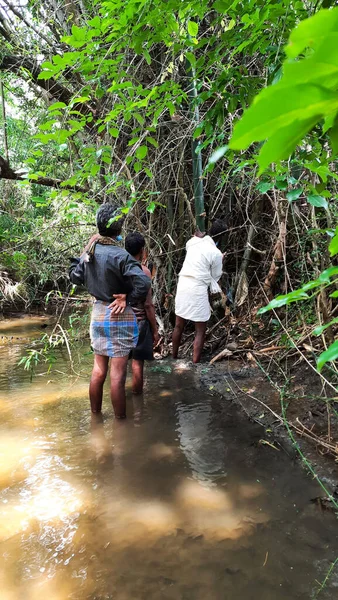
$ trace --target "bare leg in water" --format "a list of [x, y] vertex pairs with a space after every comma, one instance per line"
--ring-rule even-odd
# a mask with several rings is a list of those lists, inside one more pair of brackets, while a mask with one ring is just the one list
[[172, 337], [172, 355], [174, 359], [176, 359], [178, 355], [178, 351], [180, 346], [182, 335], [185, 327], [186, 321], [186, 320], [179, 316], [176, 316], [175, 326]]
[[200, 361], [202, 351], [204, 345], [207, 322], [195, 322], [195, 336], [193, 350], [193, 363], [199, 363]]
[[144, 378], [143, 374], [144, 372], [144, 360], [138, 360], [132, 359], [132, 392], [134, 395], [138, 395], [142, 394], [143, 390]]
[[127, 356], [111, 359], [110, 382], [111, 399], [116, 419], [122, 419], [126, 417], [126, 396], [125, 387], [128, 359], [128, 354]]
[[108, 356], [103, 356], [95, 354], [94, 357], [94, 364], [90, 382], [89, 391], [90, 400], [91, 408], [92, 413], [100, 413], [102, 408], [103, 386], [107, 375], [109, 358]]

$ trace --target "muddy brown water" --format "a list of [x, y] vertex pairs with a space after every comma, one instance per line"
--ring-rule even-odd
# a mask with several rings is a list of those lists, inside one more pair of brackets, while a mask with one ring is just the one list
[[22, 322], [12, 328], [9, 322], [1, 326], [11, 340], [0, 347], [0, 600], [253, 600], [336, 599], [338, 595], [338, 578], [334, 570], [326, 586], [316, 595], [331, 564], [338, 555], [338, 528], [334, 514], [319, 512], [311, 500], [320, 494], [318, 486], [285, 454], [260, 444], [265, 431], [248, 421], [235, 406], [201, 388], [197, 375], [187, 364], [166, 362], [152, 364], [148, 369], [144, 398], [132, 397], [128, 382], [128, 419], [124, 422], [115, 422], [106, 389], [105, 394], [103, 421], [91, 419], [87, 396], [87, 382], [92, 358], [86, 344], [78, 347], [75, 359], [77, 375], [71, 373], [66, 356], [61, 351], [54, 372], [46, 373], [42, 364], [33, 380], [17, 364], [29, 336], [39, 330], [39, 322]]

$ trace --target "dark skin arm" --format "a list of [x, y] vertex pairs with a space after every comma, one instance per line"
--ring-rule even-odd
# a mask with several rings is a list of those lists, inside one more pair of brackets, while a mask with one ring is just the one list
[[[153, 335], [154, 347], [158, 346], [159, 340], [159, 336], [157, 323], [156, 318], [154, 305], [152, 299], [152, 292], [150, 287], [144, 305], [146, 316], [150, 324]], [[146, 267], [142, 265], [142, 268], [145, 274], [149, 277], [151, 277], [150, 270]]]

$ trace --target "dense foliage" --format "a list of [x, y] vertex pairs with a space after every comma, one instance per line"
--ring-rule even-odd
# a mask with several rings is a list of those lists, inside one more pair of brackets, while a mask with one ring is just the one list
[[[231, 290], [235, 306], [252, 314], [276, 294], [285, 295], [319, 276], [331, 263], [328, 241], [334, 234], [337, 221], [335, 198], [338, 174], [332, 157], [337, 148], [337, 17], [333, 2], [274, 0], [195, 1], [143, 0], [82, 2], [59, 5], [52, 0], [24, 2], [19, 6], [0, 0], [0, 69], [3, 93], [0, 147], [0, 216], [2, 297], [20, 281], [19, 296], [34, 298], [53, 289], [65, 290], [68, 255], [78, 251], [93, 229], [96, 204], [117, 197], [128, 228], [138, 228], [146, 234], [157, 269], [155, 284], [157, 307], [165, 322], [170, 316], [172, 294], [186, 239], [195, 227], [193, 161], [200, 160], [206, 216], [225, 216], [230, 226], [224, 250], [228, 252], [226, 287]], [[320, 301], [309, 300], [302, 317], [305, 324], [323, 326], [330, 322], [335, 300], [320, 286]], [[335, 331], [330, 326], [325, 332], [331, 342]]]

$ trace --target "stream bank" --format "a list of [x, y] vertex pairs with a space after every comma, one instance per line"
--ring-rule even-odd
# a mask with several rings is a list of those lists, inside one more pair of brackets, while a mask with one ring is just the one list
[[[312, 478], [314, 476], [306, 462], [313, 468], [315, 474], [324, 484], [329, 495], [338, 503], [338, 465], [333, 454], [305, 435], [308, 429], [315, 435], [324, 437], [327, 429], [328, 412], [326, 402], [318, 403], [321, 391], [319, 376], [307, 365], [290, 372], [289, 396], [284, 402], [287, 419], [297, 427], [299, 431], [291, 428], [296, 444], [292, 440], [283, 421], [280, 391], [273, 386], [259, 367], [251, 363], [230, 359], [211, 365], [206, 363], [195, 366], [202, 384], [209, 392], [222, 396], [225, 401], [240, 406], [250, 420], [260, 425], [262, 429], [260, 444], [269, 452], [285, 451], [292, 461], [299, 461]], [[338, 439], [338, 420], [335, 411], [330, 411], [330, 431], [333, 439]], [[327, 500], [325, 492], [318, 487], [318, 505], [334, 510], [334, 506]]]

